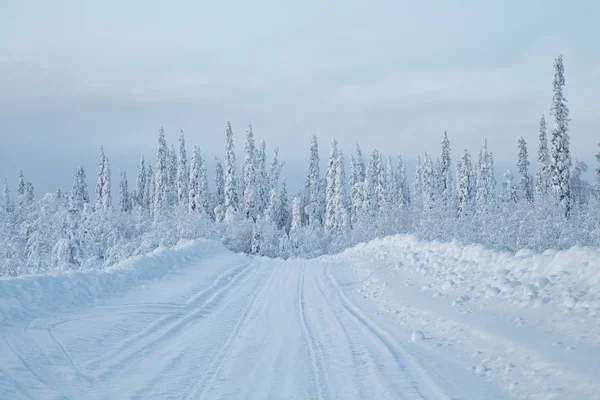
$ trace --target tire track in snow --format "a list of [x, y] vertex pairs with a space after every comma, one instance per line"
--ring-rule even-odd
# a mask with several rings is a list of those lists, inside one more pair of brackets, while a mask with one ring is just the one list
[[299, 281], [298, 298], [298, 304], [300, 320], [306, 342], [307, 342], [309, 354], [311, 359], [311, 365], [313, 372], [314, 385], [318, 396], [318, 399], [323, 400], [326, 386], [326, 373], [323, 368], [321, 362], [324, 357], [322, 351], [320, 353], [318, 358], [316, 354], [317, 343], [315, 338], [307, 323], [306, 313], [305, 298], [304, 294], [305, 290], [305, 285], [306, 265], [303, 263], [301, 277]]
[[[103, 372], [96, 375], [95, 380], [106, 381], [118, 371], [125, 367], [141, 355], [145, 353], [151, 348], [156, 348], [158, 343], [169, 339], [191, 322], [211, 314], [229, 290], [233, 286], [242, 278], [248, 278], [247, 271], [255, 272], [254, 263], [237, 265], [224, 273], [208, 287], [200, 292], [185, 304], [190, 306], [190, 312], [180, 317], [170, 315], [157, 321], [142, 333], [127, 340], [120, 346], [118, 351], [113, 353], [112, 357], [118, 359], [104, 368]], [[139, 343], [141, 343], [136, 350], [132, 351], [130, 349]], [[121, 353], [125, 353], [124, 357], [117, 358]]]
[[427, 373], [409, 353], [390, 336], [391, 335], [363, 313], [346, 295], [328, 269], [325, 273], [332, 286], [336, 288], [341, 299], [344, 307], [348, 312], [352, 316], [377, 338], [379, 341], [383, 343], [391, 355], [398, 363], [407, 365], [411, 372], [415, 373], [415, 378], [420, 388], [427, 391], [431, 398], [450, 400], [450, 398], [431, 378]]
[[[271, 279], [275, 271], [279, 267], [274, 266], [258, 289], [253, 293], [231, 332], [223, 343], [218, 352], [206, 370], [205, 374], [197, 379], [186, 394], [182, 395], [181, 398], [186, 399], [201, 399], [205, 397], [221, 370], [233, 343], [238, 338], [240, 333], [246, 324], [251, 310], [259, 293], [261, 293], [267, 286], [267, 284]], [[200, 393], [197, 392], [201, 389]]]

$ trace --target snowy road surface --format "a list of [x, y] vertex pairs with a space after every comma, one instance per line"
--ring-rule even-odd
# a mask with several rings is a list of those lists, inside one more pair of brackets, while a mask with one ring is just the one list
[[[139, 285], [118, 283], [128, 280], [128, 267], [117, 273], [90, 273], [68, 279], [58, 276], [47, 279], [28, 278], [3, 282], [0, 306], [5, 317], [0, 323], [0, 399], [478, 399], [536, 398], [591, 399], [600, 397], [599, 337], [596, 313], [569, 308], [568, 313], [548, 300], [538, 308], [516, 301], [508, 285], [497, 294], [489, 285], [449, 268], [453, 283], [442, 277], [447, 256], [431, 249], [410, 248], [386, 242], [350, 250], [340, 255], [311, 260], [273, 260], [233, 254], [221, 249], [198, 252], [195, 244], [156, 258], [153, 263], [179, 263], [151, 277], [140, 276]], [[105, 285], [121, 285], [107, 293]], [[551, 278], [548, 287], [559, 285], [558, 280]], [[153, 264], [141, 258], [138, 264]]]

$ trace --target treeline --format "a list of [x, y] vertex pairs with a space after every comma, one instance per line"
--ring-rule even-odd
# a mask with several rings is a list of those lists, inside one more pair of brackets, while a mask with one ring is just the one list
[[120, 172], [117, 205], [112, 202], [112, 177], [108, 158], [101, 147], [95, 187], [95, 203], [91, 202], [85, 171], [81, 167], [76, 170], [70, 193], [48, 193], [36, 202], [32, 183], [20, 173], [15, 205], [5, 180], [0, 213], [0, 274], [12, 276], [56, 270], [97, 268], [110, 265], [131, 255], [142, 254], [162, 245], [171, 245], [182, 239], [204, 237], [221, 240], [233, 250], [279, 257], [301, 256], [310, 257], [340, 250], [355, 243], [394, 233], [414, 233], [425, 239], [458, 240], [467, 243], [482, 243], [492, 247], [506, 250], [564, 248], [577, 244], [600, 246], [600, 166], [596, 171], [597, 180], [595, 187], [582, 177], [588, 165], [571, 158], [569, 142], [569, 112], [563, 92], [565, 82], [562, 56], [555, 60], [554, 91], [550, 112], [554, 121], [549, 140], [544, 115], [540, 123], [535, 173], [531, 172], [528, 145], [522, 137], [517, 140], [516, 174], [509, 170], [504, 173], [500, 192], [497, 187], [493, 156], [485, 141], [476, 158], [466, 150], [453, 165], [449, 136], [444, 132], [438, 159], [426, 154], [418, 157], [415, 174], [410, 184], [402, 157], [393, 160], [374, 149], [366, 162], [358, 144], [347, 165], [342, 151], [333, 139], [324, 173], [320, 173], [320, 154], [316, 135], [310, 141], [308, 173], [302, 190], [290, 196], [281, 174], [283, 166], [276, 147], [269, 161], [265, 141], [256, 144], [251, 124], [247, 127], [243, 161], [238, 168], [231, 125], [227, 123], [224, 161], [217, 158], [214, 185], [209, 185], [206, 158], [195, 145], [188, 160], [184, 133], [180, 133], [178, 149], [168, 147], [162, 127], [159, 133], [156, 161], [151, 163], [141, 158], [134, 188], [130, 188], [127, 174]]

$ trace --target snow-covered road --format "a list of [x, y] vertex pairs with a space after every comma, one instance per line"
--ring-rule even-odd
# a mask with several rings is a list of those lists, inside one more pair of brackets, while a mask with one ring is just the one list
[[[19, 399], [432, 399], [591, 398], [598, 395], [598, 326], [595, 321], [584, 338], [572, 336], [571, 332], [541, 325], [516, 327], [505, 322], [519, 315], [527, 316], [531, 310], [499, 307], [503, 299], [483, 296], [477, 306], [464, 304], [478, 300], [474, 292], [457, 303], [454, 296], [436, 291], [436, 279], [402, 267], [405, 253], [361, 250], [314, 260], [276, 260], [249, 257], [218, 250], [206, 256], [195, 256], [193, 246], [180, 250], [190, 256], [160, 258], [183, 264], [134, 285], [126, 286], [107, 295], [74, 297], [28, 299], [29, 308], [4, 304], [5, 318], [0, 324], [0, 399]], [[70, 292], [82, 293], [93, 284], [66, 279]], [[20, 287], [41, 286], [32, 279], [21, 282]], [[431, 293], [420, 285], [416, 279], [427, 279]], [[105, 286], [102, 276], [91, 280]], [[424, 338], [412, 334], [422, 329]]]

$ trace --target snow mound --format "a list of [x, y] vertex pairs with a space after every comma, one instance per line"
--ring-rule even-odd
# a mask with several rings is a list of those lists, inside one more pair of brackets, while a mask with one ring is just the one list
[[59, 310], [66, 306], [92, 304], [100, 298], [105, 298], [138, 286], [145, 282], [161, 278], [172, 272], [195, 264], [199, 261], [223, 253], [231, 253], [219, 242], [202, 239], [191, 241], [184, 241], [171, 248], [158, 248], [144, 256], [136, 256], [119, 263], [110, 268], [99, 271], [77, 271], [44, 275], [32, 275], [20, 277], [0, 279], [0, 322], [24, 316], [32, 312]]
[[419, 342], [425, 340], [425, 336], [422, 330], [417, 330], [413, 332], [411, 336], [411, 340], [414, 344], [414, 342]]

